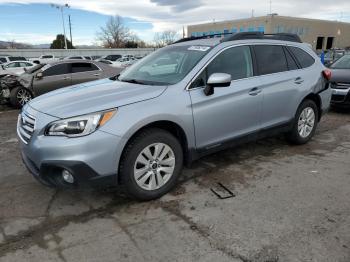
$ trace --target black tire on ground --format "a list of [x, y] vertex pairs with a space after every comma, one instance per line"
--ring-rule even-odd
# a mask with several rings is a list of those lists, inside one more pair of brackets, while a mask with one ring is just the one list
[[[121, 159], [119, 170], [120, 182], [128, 197], [143, 201], [157, 199], [170, 191], [176, 184], [183, 166], [183, 151], [180, 143], [177, 138], [170, 133], [162, 129], [156, 128], [152, 128], [144, 130], [140, 133], [128, 143]], [[155, 143], [163, 143], [171, 148], [175, 156], [175, 167], [172, 175], [168, 181], [163, 186], [158, 189], [152, 190], [146, 190], [138, 185], [134, 176], [134, 169], [136, 160], [140, 153], [148, 146], [149, 146]]]
[[[307, 99], [302, 102], [297, 111], [294, 120], [293, 126], [291, 131], [286, 134], [286, 137], [289, 142], [293, 144], [300, 145], [304, 144], [311, 140], [311, 139], [314, 135], [318, 124], [319, 115], [319, 111], [317, 106], [314, 101], [310, 100]], [[309, 135], [305, 137], [302, 137], [298, 129], [299, 129], [298, 124], [301, 117], [301, 115], [304, 109], [308, 108], [312, 108], [315, 115], [315, 119], [313, 128]]]
[[13, 107], [17, 108], [21, 108], [26, 103], [24, 103], [18, 99], [18, 96], [20, 92], [26, 92], [26, 95], [27, 93], [29, 97], [30, 96], [29, 100], [27, 102], [31, 99], [33, 98], [33, 96], [31, 92], [27, 89], [21, 86], [19, 86], [14, 88], [13, 88], [10, 93], [10, 102]]

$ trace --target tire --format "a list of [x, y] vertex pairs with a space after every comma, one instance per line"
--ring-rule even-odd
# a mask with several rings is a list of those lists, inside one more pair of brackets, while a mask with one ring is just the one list
[[[315, 133], [318, 123], [319, 115], [319, 111], [317, 106], [314, 101], [310, 100], [305, 100], [300, 105], [295, 116], [293, 125], [292, 130], [288, 133], [286, 135], [287, 140], [292, 144], [301, 145], [306, 143], [311, 140]], [[313, 118], [313, 121], [310, 120]]]
[[13, 107], [18, 108], [22, 108], [26, 103], [30, 101], [33, 97], [32, 93], [27, 89], [21, 86], [20, 86], [12, 89], [10, 93], [10, 102]]
[[128, 197], [143, 201], [157, 199], [170, 191], [176, 184], [182, 169], [183, 163], [183, 151], [180, 142], [170, 133], [164, 130], [156, 128], [151, 128], [143, 131], [136, 136], [127, 146], [123, 154], [119, 168], [120, 182]]

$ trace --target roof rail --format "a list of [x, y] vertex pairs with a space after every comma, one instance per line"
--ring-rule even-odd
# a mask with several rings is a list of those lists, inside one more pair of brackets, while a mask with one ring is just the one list
[[302, 42], [299, 36], [295, 34], [285, 33], [269, 34], [265, 34], [262, 32], [240, 32], [242, 33], [237, 33], [230, 36], [224, 38], [221, 42], [225, 42], [238, 40], [255, 39], [271, 39], [275, 40], [288, 41], [302, 43]]
[[173, 43], [174, 44], [190, 41], [202, 39], [206, 39], [225, 36], [226, 35], [231, 35], [234, 33], [221, 33], [217, 34], [212, 34], [203, 36], [195, 37], [193, 36], [185, 38], [180, 39]]
[[269, 39], [294, 42], [302, 43], [302, 42], [299, 36], [295, 34], [287, 33], [265, 34], [262, 32], [240, 32], [238, 33], [226, 33], [212, 34], [203, 36], [195, 37], [193, 36], [181, 39], [173, 43], [174, 44], [190, 41], [202, 39], [206, 39], [226, 36], [220, 41], [223, 42], [252, 39]]

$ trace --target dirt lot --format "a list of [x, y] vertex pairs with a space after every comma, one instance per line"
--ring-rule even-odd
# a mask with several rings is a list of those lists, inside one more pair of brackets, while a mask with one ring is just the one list
[[[297, 147], [289, 146], [282, 137], [260, 141], [204, 158], [183, 172], [182, 180], [175, 190], [160, 200], [144, 203], [138, 203], [125, 199], [113, 191], [62, 191], [46, 188], [36, 182], [26, 170], [20, 160], [15, 129], [17, 111], [2, 111], [0, 115], [0, 261], [162, 261], [329, 261], [350, 262], [350, 112], [331, 113], [324, 118], [313, 141], [307, 145]], [[210, 189], [226, 193], [217, 185], [219, 181], [236, 195], [224, 200], [218, 198]]]

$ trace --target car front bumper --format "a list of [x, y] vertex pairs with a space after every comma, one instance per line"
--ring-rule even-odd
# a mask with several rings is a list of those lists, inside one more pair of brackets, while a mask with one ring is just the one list
[[344, 88], [340, 89], [334, 88], [332, 89], [332, 93], [331, 104], [334, 106], [350, 106], [350, 88]]
[[[44, 131], [47, 124], [58, 119], [34, 110], [27, 105], [24, 109], [26, 113], [35, 119], [35, 126], [34, 131], [29, 141], [23, 138], [19, 132], [21, 155], [24, 163], [33, 176], [42, 183], [47, 186], [64, 187], [81, 187], [92, 186], [105, 187], [117, 185], [117, 177], [120, 157], [124, 143], [123, 138], [98, 130], [87, 136], [72, 138], [53, 136], [45, 136]], [[74, 184], [69, 184], [63, 180], [62, 175], [63, 169], [68, 171], [74, 176]]]

